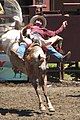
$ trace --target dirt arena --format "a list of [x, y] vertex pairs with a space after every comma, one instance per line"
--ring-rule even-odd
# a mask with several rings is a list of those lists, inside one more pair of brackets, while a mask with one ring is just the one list
[[[49, 82], [50, 85], [47, 86], [48, 94], [53, 105], [55, 109], [55, 112], [49, 112], [47, 108], [45, 113], [41, 113], [41, 111], [39, 109], [37, 96], [36, 95], [34, 89], [31, 85], [30, 83], [23, 83], [19, 84], [9, 83], [0, 83], [0, 120], [80, 120], [80, 82], [71, 82], [67, 81], [69, 82], [56, 83], [52, 82], [54, 83]], [[44, 97], [43, 96], [44, 104], [46, 105]], [[43, 95], [41, 91], [42, 97]]]

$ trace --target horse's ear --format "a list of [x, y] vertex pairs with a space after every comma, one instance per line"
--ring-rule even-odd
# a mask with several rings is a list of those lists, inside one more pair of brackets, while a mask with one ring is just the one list
[[38, 59], [40, 60], [41, 57], [39, 53]]
[[44, 60], [44, 58], [39, 55], [38, 58], [40, 61], [41, 62], [45, 61]]

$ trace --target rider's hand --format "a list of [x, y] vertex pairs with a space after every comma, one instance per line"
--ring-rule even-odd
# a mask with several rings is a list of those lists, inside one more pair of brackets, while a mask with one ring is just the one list
[[33, 39], [33, 41], [37, 41], [38, 39], [38, 38], [34, 36]]
[[64, 20], [63, 25], [65, 29], [68, 24], [67, 21], [65, 21]]

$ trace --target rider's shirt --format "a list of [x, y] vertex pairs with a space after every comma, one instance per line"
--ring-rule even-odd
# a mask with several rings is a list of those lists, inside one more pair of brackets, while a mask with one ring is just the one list
[[44, 39], [46, 40], [49, 39], [49, 38], [54, 36], [58, 34], [64, 30], [64, 26], [63, 25], [58, 29], [55, 31], [47, 30], [49, 29], [45, 28], [39, 26], [33, 25], [35, 26], [31, 26], [31, 33], [34, 34], [32, 33], [36, 33], [40, 34], [43, 38]]

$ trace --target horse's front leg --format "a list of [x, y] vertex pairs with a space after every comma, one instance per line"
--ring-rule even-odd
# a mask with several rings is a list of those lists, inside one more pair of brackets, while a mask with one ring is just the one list
[[43, 106], [43, 102], [40, 94], [39, 81], [39, 79], [34, 79], [33, 81], [32, 79], [32, 84], [35, 90], [38, 97], [39, 103], [39, 108], [41, 111], [45, 111], [46, 110], [44, 104]]
[[52, 105], [50, 100], [47, 94], [47, 75], [44, 75], [42, 79], [43, 79], [43, 84], [42, 88], [44, 92], [44, 96], [45, 96], [48, 107], [48, 108], [50, 112], [54, 112], [55, 110]]

